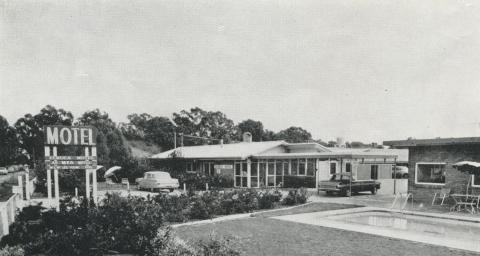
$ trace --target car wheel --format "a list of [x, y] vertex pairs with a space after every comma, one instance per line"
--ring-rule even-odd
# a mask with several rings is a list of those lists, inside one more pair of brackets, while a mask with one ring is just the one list
[[171, 192], [173, 192], [175, 190], [172, 188], [168, 190]]
[[406, 179], [409, 177], [408, 173], [405, 173], [405, 175], [404, 173], [402, 177]]
[[331, 191], [326, 191], [326, 195], [330, 195], [329, 196], [333, 195], [333, 192]]
[[374, 196], [377, 192], [377, 188], [375, 186], [371, 191], [371, 192]]
[[352, 196], [351, 190], [349, 189], [348, 188], [345, 192], [345, 196], [350, 197]]

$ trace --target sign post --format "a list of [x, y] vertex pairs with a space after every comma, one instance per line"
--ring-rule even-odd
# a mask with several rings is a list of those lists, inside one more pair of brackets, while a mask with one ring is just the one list
[[[45, 148], [45, 164], [47, 171], [47, 195], [51, 206], [52, 204], [52, 193], [51, 172], [52, 168], [54, 172], [54, 188], [55, 204], [58, 211], [59, 209], [59, 193], [58, 170], [77, 170], [84, 169], [86, 173], [86, 200], [90, 200], [90, 175], [93, 175], [92, 179], [93, 197], [94, 202], [97, 203], [97, 185], [96, 172], [97, 162], [96, 139], [96, 131], [94, 127], [86, 126], [44, 126]], [[85, 156], [58, 156], [57, 151], [57, 146], [79, 146], [84, 148]]]

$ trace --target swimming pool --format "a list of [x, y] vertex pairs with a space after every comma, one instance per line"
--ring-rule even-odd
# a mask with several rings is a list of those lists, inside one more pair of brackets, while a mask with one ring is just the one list
[[360, 208], [347, 209], [325, 212], [319, 212], [273, 217], [277, 219], [346, 230], [383, 236], [437, 245], [450, 247], [458, 249], [480, 252], [480, 218], [464, 217], [460, 217], [452, 215], [414, 212], [407, 212], [391, 211], [379, 208], [364, 207]]

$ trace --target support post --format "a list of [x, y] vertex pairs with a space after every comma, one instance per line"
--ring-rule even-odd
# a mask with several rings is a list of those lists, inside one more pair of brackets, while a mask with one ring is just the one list
[[[92, 173], [93, 175], [92, 179], [93, 193], [93, 199], [96, 205], [98, 202], [98, 194], [97, 177], [97, 171], [96, 169], [92, 169]], [[96, 147], [92, 147], [91, 150], [91, 155], [92, 157], [96, 157], [97, 155], [97, 151]], [[129, 191], [129, 186], [127, 183], [127, 187]]]
[[29, 179], [29, 175], [27, 172], [25, 175], [26, 184], [25, 187], [26, 200], [30, 200], [30, 192]]
[[[87, 200], [87, 204], [89, 204], [90, 194], [90, 173], [88, 169], [86, 169], [85, 172], [86, 193], [86, 197], [85, 199]], [[88, 157], [89, 155], [89, 148], [87, 147], [85, 147], [85, 156]]]
[[[55, 198], [55, 202], [57, 211], [59, 211], [59, 202], [60, 198], [59, 191], [59, 184], [58, 169], [54, 169], [54, 182]], [[58, 156], [57, 153], [57, 148], [55, 145], [53, 148], [53, 156]]]
[[[51, 169], [47, 169], [47, 195], [49, 206], [53, 205], [52, 204], [52, 188], [51, 183], [52, 185], [51, 176]], [[50, 148], [49, 146], [45, 146], [45, 157], [50, 156]]]
[[183, 190], [185, 194], [186, 192], [186, 183], [183, 183]]
[[[249, 159], [247, 159], [247, 187], [250, 188], [251, 188], [251, 160]], [[259, 175], [258, 172], [257, 175]], [[242, 167], [242, 164], [241, 165]]]
[[55, 198], [56, 210], [58, 211], [60, 210], [59, 203], [60, 198], [59, 191], [59, 184], [58, 169], [54, 169], [54, 180], [55, 194]]
[[20, 184], [18, 184], [21, 197], [22, 201], [24, 199], [23, 186], [23, 181], [22, 176], [17, 176], [18, 180], [18, 183]]
[[2, 208], [4, 209], [0, 209], [0, 215], [2, 227], [2, 235], [8, 235], [9, 233], [9, 225], [7, 213], [6, 208]]

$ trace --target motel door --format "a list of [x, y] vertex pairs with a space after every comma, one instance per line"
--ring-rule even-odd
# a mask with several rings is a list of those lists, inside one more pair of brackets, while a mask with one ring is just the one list
[[322, 181], [329, 180], [331, 176], [330, 173], [330, 161], [326, 160], [327, 161], [318, 161], [318, 181]]

